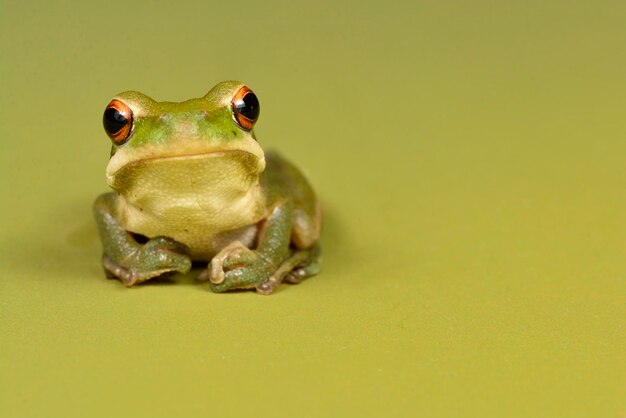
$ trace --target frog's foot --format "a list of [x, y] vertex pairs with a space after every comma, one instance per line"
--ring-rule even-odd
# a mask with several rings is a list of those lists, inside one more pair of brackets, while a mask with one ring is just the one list
[[274, 292], [283, 281], [293, 284], [299, 283], [305, 279], [320, 272], [320, 263], [319, 246], [315, 246], [313, 249], [296, 251], [287, 259], [281, 265], [268, 279], [256, 286], [256, 291], [260, 294], [268, 295]]
[[166, 237], [155, 237], [139, 247], [125, 258], [118, 263], [105, 254], [102, 256], [102, 263], [108, 278], [118, 278], [125, 286], [129, 287], [134, 285], [170, 272], [178, 272], [185, 274], [189, 272], [191, 268], [191, 260], [187, 253], [188, 251], [186, 246], [171, 239]]
[[275, 268], [272, 264], [263, 258], [258, 252], [251, 250], [237, 240], [220, 251], [211, 261], [207, 269], [199, 275], [198, 280], [210, 282], [211, 290], [218, 293], [234, 289], [250, 289], [267, 279]]
[[318, 255], [313, 258], [310, 258], [308, 261], [301, 265], [296, 267], [287, 274], [284, 279], [284, 282], [292, 284], [296, 284], [301, 282], [305, 279], [309, 277], [313, 276], [319, 273], [321, 269], [321, 261], [319, 255]]
[[260, 294], [268, 295], [274, 292], [283, 281], [291, 283], [298, 283], [306, 278], [316, 274], [320, 271], [319, 246], [305, 250], [298, 250], [293, 253], [278, 267], [266, 260], [256, 251], [251, 250], [239, 242], [234, 242], [225, 248], [213, 258], [208, 267], [197, 279], [203, 281], [209, 280], [212, 291], [217, 293], [235, 289], [255, 289]]
[[319, 273], [321, 269], [321, 253], [319, 244], [317, 244], [309, 250], [308, 258], [301, 264], [292, 269], [284, 278], [284, 282], [295, 284], [302, 282], [306, 278], [313, 276]]

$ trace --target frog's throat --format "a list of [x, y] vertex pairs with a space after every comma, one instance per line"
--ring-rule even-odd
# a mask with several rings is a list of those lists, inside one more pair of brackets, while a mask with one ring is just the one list
[[217, 159], [221, 157], [229, 158], [230, 157], [244, 156], [249, 161], [257, 161], [257, 166], [252, 170], [254, 174], [259, 175], [265, 170], [265, 160], [264, 156], [259, 156], [254, 153], [242, 150], [235, 149], [231, 150], [221, 150], [197, 153], [166, 155], [162, 155], [154, 157], [147, 157], [132, 161], [117, 167], [111, 173], [111, 163], [107, 168], [106, 172], [107, 182], [109, 186], [115, 189], [116, 179], [121, 171], [127, 171], [133, 168], [148, 165], [155, 163], [169, 161], [173, 163], [179, 162], [183, 165], [186, 160], [200, 159], [209, 157]]
[[226, 151], [184, 156], [150, 158], [126, 165], [109, 178], [109, 185], [119, 193], [114, 214], [124, 229], [150, 237], [165, 235], [189, 246], [194, 254], [215, 250], [215, 238], [225, 231], [234, 231], [257, 223], [267, 214], [263, 191], [259, 182], [264, 162], [255, 155], [244, 151]]

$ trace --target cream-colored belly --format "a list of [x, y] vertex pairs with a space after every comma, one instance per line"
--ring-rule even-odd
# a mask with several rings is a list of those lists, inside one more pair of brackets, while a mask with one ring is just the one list
[[110, 178], [109, 184], [119, 192], [115, 212], [118, 222], [128, 231], [149, 237], [164, 236], [169, 237], [188, 246], [193, 260], [209, 260], [220, 250], [236, 239], [248, 246], [254, 245], [257, 233], [257, 223], [267, 216], [265, 200], [258, 179], [258, 162], [253, 155], [245, 153], [227, 153], [149, 160], [131, 164], [120, 169], [117, 175]]
[[119, 196], [116, 209], [118, 222], [128, 231], [148, 237], [166, 236], [184, 244], [188, 246], [193, 260], [199, 260], [208, 261], [223, 248], [234, 241], [239, 241], [250, 248], [256, 245], [257, 223], [265, 217], [264, 211], [255, 209], [253, 205], [246, 207], [245, 202], [241, 202], [233, 207], [227, 207], [215, 213], [205, 212], [197, 208], [180, 206], [171, 207], [166, 211], [156, 212], [131, 205], [125, 197]]

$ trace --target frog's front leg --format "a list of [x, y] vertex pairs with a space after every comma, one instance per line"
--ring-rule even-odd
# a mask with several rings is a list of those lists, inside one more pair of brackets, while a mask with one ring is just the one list
[[301, 264], [305, 262], [310, 251], [306, 250], [293, 251], [290, 246], [293, 226], [293, 203], [289, 201], [283, 201], [275, 206], [271, 213], [260, 228], [258, 239], [258, 245], [255, 250], [251, 250], [239, 242], [234, 242], [220, 251], [212, 260], [207, 270], [199, 277], [200, 281], [209, 279], [213, 292], [221, 292], [233, 289], [246, 289], [255, 288], [259, 293], [268, 294], [273, 292], [283, 279]]
[[117, 278], [127, 286], [131, 286], [166, 273], [175, 271], [185, 274], [191, 269], [191, 261], [186, 246], [167, 237], [157, 237], [149, 239], [145, 244], [138, 243], [131, 233], [123, 229], [113, 215], [113, 210], [116, 197], [114, 193], [107, 193], [98, 197], [93, 207], [103, 247], [102, 263], [107, 276]]

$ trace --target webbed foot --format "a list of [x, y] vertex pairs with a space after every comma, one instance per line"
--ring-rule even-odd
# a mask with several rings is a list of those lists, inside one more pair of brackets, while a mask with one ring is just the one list
[[319, 247], [307, 250], [298, 250], [293, 253], [278, 266], [271, 263], [263, 258], [257, 251], [251, 250], [239, 242], [235, 242], [222, 250], [212, 260], [207, 269], [197, 279], [210, 282], [211, 290], [218, 293], [234, 289], [255, 289], [259, 294], [268, 295], [274, 292], [283, 281], [291, 283], [298, 283], [304, 279], [319, 272]]
[[234, 242], [221, 250], [210, 262], [207, 269], [197, 279], [201, 281], [209, 280], [212, 291], [218, 293], [234, 289], [249, 289], [264, 281], [270, 275], [275, 268], [271, 263], [266, 260], [256, 251], [251, 250], [239, 242]]
[[125, 286], [129, 287], [169, 272], [178, 272], [184, 274], [188, 273], [191, 268], [191, 259], [187, 254], [188, 250], [185, 245], [166, 237], [160, 236], [151, 239], [141, 245], [120, 262], [115, 262], [111, 258], [104, 254], [102, 258], [102, 263], [108, 277], [119, 279]]
[[320, 259], [319, 246], [315, 246], [314, 248], [305, 250], [299, 250], [295, 252], [281, 264], [281, 266], [266, 280], [256, 286], [257, 293], [268, 295], [274, 292], [283, 281], [292, 284], [296, 284], [301, 282], [305, 279], [320, 272]]

